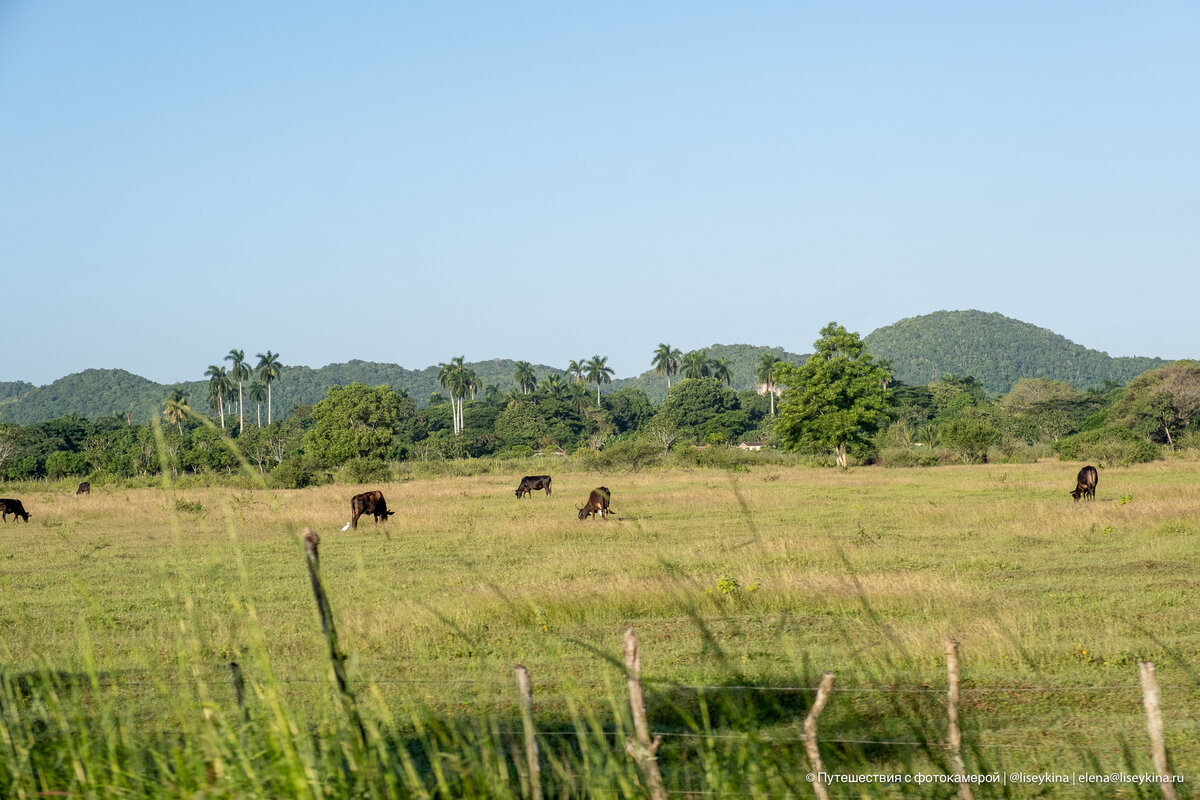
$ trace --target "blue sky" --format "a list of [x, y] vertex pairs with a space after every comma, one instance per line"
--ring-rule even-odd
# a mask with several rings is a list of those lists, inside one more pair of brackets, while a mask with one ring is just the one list
[[803, 353], [831, 319], [860, 332], [940, 309], [980, 308], [1031, 322], [1113, 355], [1200, 356], [1200, 7], [1193, 2], [831, 3], [105, 3], [0, 1], [0, 379], [44, 383], [89, 367], [119, 367], [161, 382], [199, 378], [231, 348], [282, 353], [284, 363], [316, 366], [358, 358], [419, 368], [463, 354], [469, 361], [505, 357], [555, 365], [599, 353], [624, 378], [644, 371], [659, 341], [687, 350], [720, 342], [772, 345]]

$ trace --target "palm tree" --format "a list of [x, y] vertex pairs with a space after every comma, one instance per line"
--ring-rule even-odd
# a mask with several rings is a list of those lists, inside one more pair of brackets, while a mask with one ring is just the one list
[[678, 372], [679, 362], [683, 354], [679, 349], [673, 348], [667, 343], [661, 343], [653, 354], [652, 365], [655, 374], [665, 375], [667, 379], [668, 391], [671, 387], [671, 375]]
[[464, 365], [465, 356], [459, 356], [446, 363], [438, 364], [441, 368], [438, 379], [439, 383], [449, 391], [451, 398], [454, 432], [457, 436], [466, 428], [463, 419], [463, 400], [468, 392], [473, 393], [478, 385], [475, 373]]
[[232, 361], [232, 366], [228, 377], [237, 382], [239, 397], [238, 405], [239, 417], [239, 434], [244, 430], [243, 398], [242, 387], [243, 381], [250, 376], [251, 372], [245, 361], [245, 350], [231, 349], [225, 360]]
[[219, 411], [222, 429], [225, 427], [224, 398], [232, 393], [232, 385], [224, 367], [217, 365], [211, 365], [205, 373], [209, 378], [209, 401], [211, 406]]
[[581, 415], [590, 406], [590, 392], [582, 382], [574, 382], [569, 384], [566, 389], [567, 400]]
[[575, 379], [575, 383], [583, 383], [583, 377], [586, 367], [586, 360], [571, 360], [566, 370], [567, 374], [574, 376]]
[[683, 373], [686, 378], [693, 378], [706, 377], [710, 375], [710, 363], [706, 349], [689, 351], [683, 358]]
[[256, 367], [260, 380], [267, 385], [268, 422], [270, 426], [272, 418], [271, 385], [281, 374], [282, 365], [279, 361], [279, 355], [267, 350], [265, 354], [261, 353], [257, 355], [259, 362]]
[[261, 429], [261, 408], [262, 402], [268, 400], [268, 389], [261, 379], [255, 379], [251, 384], [248, 393], [249, 399], [256, 403], [257, 415], [257, 424]]
[[515, 363], [514, 381], [524, 394], [530, 394], [536, 387], [537, 380], [531, 364], [526, 361], [519, 361]]
[[776, 367], [780, 362], [773, 353], [768, 353], [761, 354], [755, 373], [755, 377], [764, 387], [770, 399], [770, 415], [775, 417], [775, 389], [774, 378]]
[[176, 386], [168, 396], [164, 403], [163, 415], [167, 422], [176, 424], [182, 437], [182, 420], [189, 410], [187, 404], [188, 398], [181, 386]]
[[484, 403], [494, 404], [498, 403], [501, 395], [501, 392], [499, 386], [495, 384], [488, 384], [483, 391]]
[[597, 386], [597, 407], [600, 407], [600, 388], [602, 383], [611, 383], [611, 376], [613, 373], [613, 369], [606, 366], [608, 356], [602, 357], [595, 355], [584, 366], [586, 370], [586, 375], [588, 383], [596, 382]]
[[546, 377], [542, 384], [542, 388], [547, 396], [556, 399], [561, 399], [564, 397], [565, 387], [561, 377], [557, 374], [552, 373]]
[[732, 376], [730, 370], [723, 357], [710, 360], [709, 363], [712, 377], [727, 384], [731, 384]]

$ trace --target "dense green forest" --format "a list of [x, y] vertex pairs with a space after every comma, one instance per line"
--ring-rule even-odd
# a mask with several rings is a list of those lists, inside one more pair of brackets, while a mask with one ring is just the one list
[[1080, 390], [1098, 386], [1108, 381], [1126, 382], [1144, 371], [1164, 365], [1166, 361], [1156, 358], [1111, 357], [1102, 352], [1085, 348], [1051, 331], [998, 314], [970, 311], [942, 311], [907, 319], [876, 330], [865, 338], [868, 349], [878, 357], [889, 362], [897, 379], [910, 384], [923, 384], [948, 374], [973, 376], [990, 394], [1005, 394], [1021, 378], [1046, 378], [1063, 381]]

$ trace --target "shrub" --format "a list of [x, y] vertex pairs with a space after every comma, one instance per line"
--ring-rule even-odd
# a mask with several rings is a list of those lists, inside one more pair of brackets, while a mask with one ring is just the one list
[[939, 455], [934, 449], [926, 447], [917, 448], [911, 447], [887, 447], [879, 450], [877, 454], [877, 460], [883, 467], [902, 467], [935, 466], [939, 464]]
[[1061, 460], [1089, 461], [1104, 467], [1129, 465], [1135, 463], [1143, 463], [1159, 459], [1162, 455], [1160, 447], [1126, 428], [1115, 426], [1107, 426], [1099, 429], [1084, 432], [1061, 439], [1055, 446]]
[[269, 484], [275, 488], [296, 489], [328, 482], [330, 477], [316, 458], [307, 455], [297, 454], [286, 458], [272, 470], [269, 476]]
[[338, 473], [338, 481], [351, 484], [360, 484], [382, 482], [388, 482], [392, 479], [391, 471], [387, 464], [378, 458], [355, 457], [348, 460]]
[[588, 468], [598, 470], [615, 470], [636, 471], [660, 463], [663, 459], [663, 448], [656, 442], [646, 437], [634, 437], [613, 442], [598, 451], [581, 450], [578, 454], [581, 463]]

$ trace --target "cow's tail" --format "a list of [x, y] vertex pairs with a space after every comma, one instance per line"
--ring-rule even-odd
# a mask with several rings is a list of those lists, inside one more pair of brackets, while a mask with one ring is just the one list
[[345, 531], [346, 531], [350, 528], [351, 522], [348, 521], [345, 526], [340, 530]]

